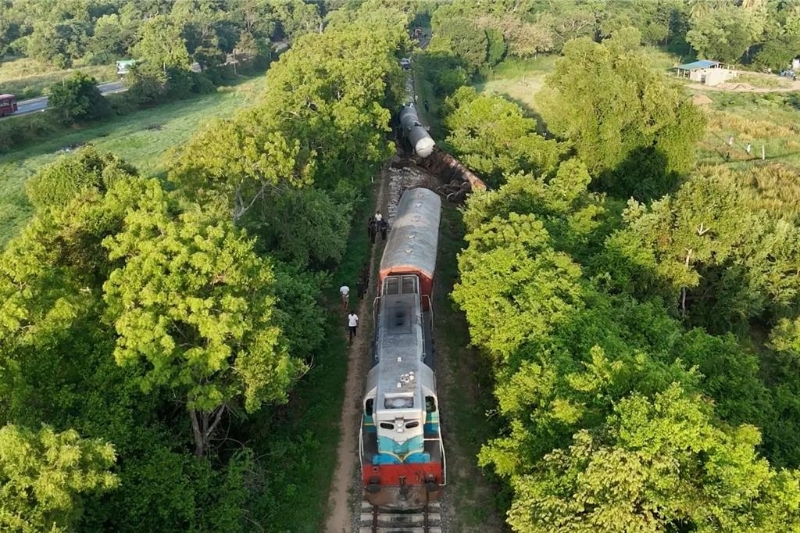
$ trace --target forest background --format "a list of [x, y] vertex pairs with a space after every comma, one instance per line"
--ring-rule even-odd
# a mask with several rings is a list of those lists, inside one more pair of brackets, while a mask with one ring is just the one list
[[[175, 154], [165, 180], [149, 178], [115, 156], [87, 148], [44, 169], [25, 184], [36, 215], [0, 256], [0, 480], [0, 525], [16, 531], [101, 531], [316, 531], [324, 505], [341, 376], [341, 336], [325, 316], [330, 288], [357, 270], [366, 251], [345, 252], [353, 217], [361, 208], [370, 178], [393, 154], [389, 119], [403, 98], [399, 58], [410, 54], [433, 103], [431, 118], [448, 148], [495, 188], [471, 198], [462, 213], [466, 234], [453, 301], [466, 313], [472, 342], [491, 368], [494, 408], [485, 419], [497, 435], [484, 445], [478, 461], [501, 479], [510, 526], [517, 531], [785, 531], [800, 527], [797, 366], [800, 343], [796, 169], [790, 165], [697, 166], [696, 149], [709, 120], [680, 87], [649, 67], [641, 50], [643, 43], [776, 70], [791, 60], [800, 32], [800, 7], [790, 2], [596, 2], [475, 2], [369, 2], [311, 3], [240, 2], [241, 9], [292, 4], [302, 16], [288, 52], [269, 67], [267, 90], [255, 106], [234, 118], [210, 123]], [[139, 47], [150, 30], [166, 48], [143, 69], [167, 84], [216, 43], [218, 53], [232, 53], [247, 26], [221, 46], [231, 11], [214, 2], [188, 1], [184, 20], [173, 15], [179, 3], [97, 1], [74, 6], [117, 6], [84, 19], [61, 13], [68, 37], [83, 28], [83, 48], [64, 48], [54, 61], [91, 60], [99, 20], [148, 5], [154, 10], [129, 46]], [[540, 114], [468, 87], [503, 60], [560, 55], [540, 94]], [[0, 28], [11, 51], [36, 54], [36, 24], [6, 23], [25, 3], [4, 2]], [[434, 37], [426, 51], [415, 50], [408, 27], [430, 24]], [[277, 16], [273, 29], [252, 37], [264, 44], [292, 26]], [[211, 26], [185, 22], [211, 12]]]

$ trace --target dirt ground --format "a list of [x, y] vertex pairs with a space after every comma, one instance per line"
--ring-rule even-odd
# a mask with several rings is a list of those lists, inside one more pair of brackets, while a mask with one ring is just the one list
[[791, 83], [791, 85], [786, 87], [755, 87], [749, 84], [732, 81], [713, 86], [697, 83], [693, 83], [686, 85], [690, 88], [695, 90], [710, 91], [744, 92], [755, 93], [763, 93], [786, 92], [800, 91], [800, 80]]
[[[353, 529], [353, 498], [360, 498], [361, 492], [354, 482], [357, 478], [359, 463], [358, 436], [362, 398], [368, 369], [373, 328], [372, 317], [372, 301], [376, 293], [375, 276], [371, 276], [367, 293], [358, 306], [359, 325], [358, 332], [348, 350], [347, 377], [340, 425], [342, 429], [341, 438], [337, 450], [337, 464], [334, 474], [328, 503], [329, 513], [324, 530], [329, 533], [350, 533]], [[386, 172], [382, 170], [379, 177], [380, 183], [377, 204], [384, 213], [388, 188]], [[380, 250], [380, 241], [372, 248], [369, 265], [370, 273], [374, 273]], [[341, 310], [343, 330], [346, 318], [344, 311]]]

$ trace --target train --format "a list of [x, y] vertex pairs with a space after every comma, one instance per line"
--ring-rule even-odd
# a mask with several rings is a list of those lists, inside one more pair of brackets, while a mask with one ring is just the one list
[[421, 123], [415, 105], [416, 99], [411, 74], [407, 74], [405, 82], [406, 102], [401, 108], [398, 115], [401, 130], [403, 136], [409, 143], [415, 154], [419, 157], [424, 159], [430, 156], [434, 152], [435, 142], [426, 129]]
[[435, 142], [428, 132], [426, 128], [420, 123], [416, 109], [413, 104], [409, 104], [402, 107], [399, 114], [399, 118], [404, 137], [407, 139], [416, 155], [422, 158], [427, 158], [432, 154], [435, 146]]
[[371, 366], [363, 399], [359, 446], [362, 479], [365, 497], [373, 506], [394, 510], [420, 509], [439, 499], [446, 484], [446, 461], [439, 415], [439, 407], [434, 369], [434, 346], [432, 332], [432, 298], [442, 200], [435, 192], [421, 187], [404, 191], [398, 205], [396, 215], [381, 261], [378, 282], [379, 291], [374, 304], [376, 316]]

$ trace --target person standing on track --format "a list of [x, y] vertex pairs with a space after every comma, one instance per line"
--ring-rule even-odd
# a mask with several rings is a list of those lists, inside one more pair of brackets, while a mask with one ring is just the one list
[[348, 316], [349, 338], [349, 342], [352, 343], [353, 337], [356, 336], [359, 319], [353, 310], [351, 310]]
[[342, 309], [345, 310], [348, 308], [349, 302], [349, 287], [346, 285], [342, 285], [340, 288], [340, 292], [342, 303]]

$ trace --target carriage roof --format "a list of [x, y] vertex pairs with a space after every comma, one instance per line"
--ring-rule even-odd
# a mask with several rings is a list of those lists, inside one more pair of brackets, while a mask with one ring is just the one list
[[441, 198], [432, 191], [423, 188], [409, 189], [404, 193], [398, 205], [396, 215], [380, 265], [381, 276], [394, 273], [418, 273], [432, 279], [435, 271], [441, 204]]

